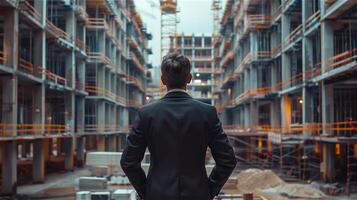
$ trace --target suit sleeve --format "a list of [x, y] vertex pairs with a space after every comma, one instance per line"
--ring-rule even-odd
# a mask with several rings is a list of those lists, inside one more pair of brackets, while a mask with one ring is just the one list
[[146, 176], [144, 171], [141, 167], [141, 162], [144, 156], [147, 145], [146, 139], [144, 135], [144, 123], [140, 111], [139, 111], [137, 116], [134, 122], [130, 133], [127, 138], [125, 150], [124, 151], [120, 163], [122, 168], [124, 172], [127, 176], [130, 182], [133, 186], [141, 198], [145, 197], [146, 180]]
[[222, 125], [217, 115], [216, 109], [212, 109], [214, 110], [213, 119], [213, 126], [210, 131], [210, 136], [208, 145], [211, 150], [212, 155], [216, 163], [216, 164], [211, 173], [209, 177], [211, 196], [212, 198], [217, 195], [218, 195], [223, 186], [235, 168], [237, 162], [235, 156], [233, 149], [229, 142], [227, 137], [223, 130]]

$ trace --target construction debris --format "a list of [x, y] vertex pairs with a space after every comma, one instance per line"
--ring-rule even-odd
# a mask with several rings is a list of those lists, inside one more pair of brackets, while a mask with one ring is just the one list
[[107, 180], [106, 178], [96, 177], [80, 177], [79, 180], [79, 190], [83, 191], [102, 190], [106, 190], [107, 188]]
[[322, 199], [326, 196], [321, 190], [317, 189], [311, 185], [301, 184], [291, 184], [287, 183], [270, 170], [251, 169], [247, 169], [239, 173], [237, 176], [238, 181], [237, 186], [239, 193], [246, 193], [250, 192], [266, 197], [267, 199], [282, 200], [293, 198], [312, 199]]

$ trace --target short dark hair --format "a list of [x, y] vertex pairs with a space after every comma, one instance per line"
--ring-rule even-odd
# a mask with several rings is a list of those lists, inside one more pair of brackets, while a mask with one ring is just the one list
[[178, 88], [182, 87], [186, 85], [188, 75], [190, 74], [191, 68], [191, 63], [189, 59], [183, 55], [179, 53], [175, 52], [176, 53], [170, 53], [163, 57], [163, 58], [161, 66], [161, 72], [166, 81], [168, 86], [172, 88]]

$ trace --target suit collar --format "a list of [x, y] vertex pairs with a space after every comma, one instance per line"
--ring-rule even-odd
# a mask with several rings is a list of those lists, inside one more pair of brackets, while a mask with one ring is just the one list
[[178, 90], [174, 89], [176, 90], [171, 90], [167, 92], [163, 98], [193, 98], [184, 90]]

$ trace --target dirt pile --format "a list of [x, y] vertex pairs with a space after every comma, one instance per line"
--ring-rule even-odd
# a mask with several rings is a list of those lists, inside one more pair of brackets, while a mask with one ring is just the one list
[[317, 189], [313, 188], [309, 185], [297, 184], [283, 184], [275, 187], [262, 190], [260, 190], [264, 193], [271, 193], [278, 194], [285, 197], [291, 198], [295, 198], [314, 199], [321, 199], [325, 197], [324, 193]]
[[263, 189], [272, 188], [285, 183], [282, 179], [278, 177], [275, 173], [270, 170], [250, 169], [242, 171], [238, 174], [237, 179], [238, 177], [238, 182], [237, 187], [239, 191], [244, 192], [253, 192], [257, 190], [258, 189]]
[[325, 196], [324, 193], [319, 190], [314, 188], [310, 185], [302, 184], [289, 184], [284, 181], [273, 172], [271, 170], [250, 169], [240, 172], [237, 176], [238, 181], [237, 186], [239, 193], [253, 192], [254, 194], [266, 197], [268, 199], [280, 200], [291, 199], [324, 199]]

